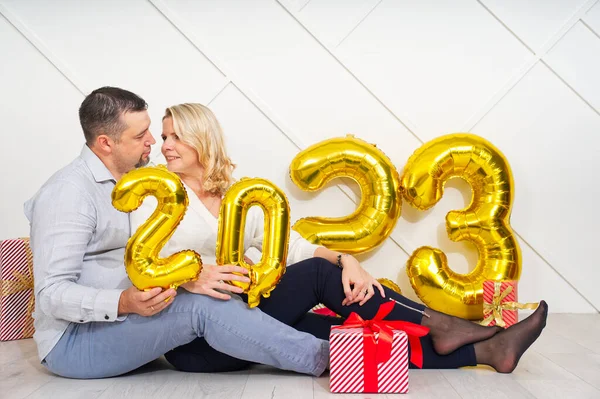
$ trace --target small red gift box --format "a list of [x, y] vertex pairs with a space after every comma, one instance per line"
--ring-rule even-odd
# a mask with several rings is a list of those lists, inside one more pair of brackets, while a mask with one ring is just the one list
[[408, 347], [409, 341], [411, 348], [411, 362], [422, 368], [422, 350], [419, 338], [429, 332], [428, 328], [411, 323], [400, 321], [388, 321], [382, 319], [393, 310], [394, 303], [390, 302], [382, 305], [373, 320], [364, 320], [355, 313], [351, 314], [342, 326], [332, 327], [330, 335], [330, 390], [334, 393], [408, 393]]
[[511, 280], [501, 281], [485, 280], [483, 284], [483, 311], [484, 319], [480, 324], [487, 326], [492, 326], [497, 325], [501, 327], [507, 328], [518, 322], [518, 309], [528, 309], [532, 310], [537, 308], [538, 303], [528, 303], [524, 304], [517, 302], [518, 298], [517, 281]]
[[518, 322], [518, 310], [512, 310], [511, 304], [517, 302], [518, 295], [517, 282], [513, 280], [507, 281], [501, 281], [485, 280], [483, 284], [483, 303], [484, 321], [481, 323], [488, 326], [498, 325], [506, 328]]
[[5, 341], [29, 338], [33, 336], [34, 331], [32, 313], [34, 309], [33, 276], [33, 262], [28, 238], [1, 240], [0, 242], [0, 341]]

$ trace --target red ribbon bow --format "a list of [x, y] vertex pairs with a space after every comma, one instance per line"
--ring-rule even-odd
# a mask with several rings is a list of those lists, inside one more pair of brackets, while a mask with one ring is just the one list
[[[363, 343], [364, 347], [363, 356], [365, 380], [364, 382], [365, 392], [377, 392], [377, 364], [384, 363], [390, 359], [393, 339], [393, 330], [397, 330], [406, 331], [411, 350], [410, 362], [421, 369], [423, 365], [423, 355], [421, 343], [419, 338], [429, 333], [429, 328], [413, 323], [402, 321], [391, 321], [383, 320], [394, 308], [394, 302], [390, 301], [381, 305], [375, 317], [371, 320], [364, 320], [357, 314], [353, 312], [342, 325], [334, 328], [336, 329], [363, 328]], [[376, 342], [374, 335], [375, 331], [379, 333], [378, 341]]]

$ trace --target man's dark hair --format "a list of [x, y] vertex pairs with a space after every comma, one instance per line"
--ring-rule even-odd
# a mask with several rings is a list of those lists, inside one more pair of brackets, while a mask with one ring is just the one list
[[97, 137], [101, 134], [105, 134], [114, 140], [119, 141], [121, 133], [128, 128], [125, 122], [121, 119], [121, 115], [127, 112], [140, 112], [147, 109], [147, 103], [139, 96], [129, 91], [114, 87], [103, 87], [93, 91], [85, 98], [80, 107], [79, 112], [80, 122], [88, 145], [92, 145]]

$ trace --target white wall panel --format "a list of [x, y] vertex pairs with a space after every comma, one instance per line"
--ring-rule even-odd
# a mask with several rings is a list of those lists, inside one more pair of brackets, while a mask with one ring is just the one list
[[356, 75], [391, 109], [417, 126], [417, 133], [421, 139], [428, 140], [446, 133], [459, 131], [465, 122], [490, 98], [532, 57], [531, 53], [523, 46], [480, 5], [470, 0], [449, 2], [404, 0], [400, 1], [383, 1], [357, 29], [338, 47], [337, 54]]
[[515, 198], [512, 226], [558, 271], [568, 279], [596, 308], [600, 308], [600, 293], [597, 289], [595, 282], [600, 276], [597, 262], [591, 252], [600, 238], [600, 215], [597, 211], [597, 200], [600, 194], [597, 175], [600, 167], [600, 117], [569, 89], [544, 64], [539, 64], [474, 128], [473, 132], [489, 139], [505, 154], [511, 165], [515, 180]]
[[2, 205], [0, 209], [0, 239], [29, 236], [29, 224], [23, 212], [23, 203], [32, 196], [51, 175], [78, 155], [84, 142], [83, 134], [79, 125], [77, 114], [82, 95], [10, 24], [0, 16], [0, 53], [3, 54], [0, 64], [0, 82], [2, 102], [0, 109], [0, 119], [3, 127], [1, 135], [3, 144], [0, 160], [0, 184], [2, 188]]
[[342, 41], [382, 0], [312, 0], [302, 9], [299, 15], [306, 26], [323, 44], [330, 48], [336, 48]]
[[378, 144], [400, 168], [419, 142], [388, 112], [298, 24], [277, 4], [267, 0], [250, 2], [241, 4], [235, 0], [223, 1], [188, 2], [174, 0], [166, 2], [188, 25], [200, 40], [209, 41], [217, 56], [245, 82], [268, 107], [276, 115], [300, 137], [303, 145], [309, 145], [330, 137], [342, 136], [351, 133], [370, 142]]
[[[143, 97], [149, 104], [150, 116], [156, 122], [160, 122], [166, 106], [186, 101], [209, 102], [227, 82], [223, 75], [148, 2], [143, 0], [94, 0], [83, 2], [72, 0], [60, 0], [49, 2], [30, 0], [21, 1], [8, 0], [1, 2], [30, 30], [72, 71], [85, 86], [83, 90], [87, 92], [102, 86], [118, 86], [135, 92]], [[153, 123], [152, 130], [160, 130], [160, 123]]]
[[596, 4], [584, 15], [582, 19], [592, 28], [597, 35], [600, 35], [600, 2], [596, 2]]
[[545, 62], [578, 93], [598, 111], [600, 111], [600, 38], [581, 22], [579, 22], [560, 40], [544, 58]]
[[279, 2], [287, 8], [294, 11], [301, 11], [303, 7], [304, 7], [312, 1], [310, 0], [279, 0]]
[[513, 32], [535, 52], [540, 51], [547, 42], [575, 13], [579, 8], [585, 4], [587, 0], [568, 0], [564, 1], [548, 0], [529, 0], [525, 1], [515, 0], [482, 0], [482, 3], [487, 7]]
[[[540, 298], [546, 300], [549, 305], [550, 312], [564, 313], [567, 312], [580, 313], [596, 312], [595, 308], [588, 301], [583, 291], [574, 289], [558, 272], [551, 267], [538, 256], [526, 242], [519, 238], [518, 240], [522, 251], [522, 273], [519, 282], [519, 287], [518, 298], [519, 302], [539, 302]], [[583, 268], [578, 272], [585, 272]]]

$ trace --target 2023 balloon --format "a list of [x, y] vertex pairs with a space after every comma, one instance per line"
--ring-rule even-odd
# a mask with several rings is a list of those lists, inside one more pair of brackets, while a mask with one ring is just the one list
[[[454, 241], [469, 240], [475, 244], [481, 256], [473, 272], [464, 275], [451, 271], [444, 252], [431, 247], [421, 247], [412, 254], [407, 265], [407, 272], [412, 285], [421, 300], [431, 308], [465, 318], [477, 319], [482, 317], [482, 286], [484, 280], [519, 280], [521, 268], [521, 253], [509, 223], [513, 194], [513, 179], [508, 162], [499, 150], [483, 138], [470, 134], [452, 134], [435, 139], [423, 145], [408, 160], [401, 182], [395, 168], [384, 154], [374, 146], [351, 136], [323, 141], [297, 154], [290, 167], [290, 176], [298, 186], [308, 191], [318, 190], [335, 177], [350, 177], [359, 183], [363, 194], [356, 212], [341, 218], [312, 217], [299, 220], [293, 228], [308, 240], [347, 253], [365, 252], [380, 244], [390, 235], [401, 210], [400, 192], [412, 206], [422, 210], [432, 207], [441, 199], [446, 181], [458, 176], [469, 182], [473, 190], [472, 202], [465, 210], [448, 212], [446, 221], [449, 237]], [[242, 265], [250, 269], [251, 284], [233, 283], [248, 291], [250, 307], [257, 306], [261, 296], [267, 297], [284, 273], [289, 235], [289, 206], [283, 192], [265, 179], [243, 179], [230, 188], [222, 204], [219, 221], [219, 238], [217, 242], [217, 263]], [[200, 255], [192, 251], [182, 251], [166, 259], [159, 259], [158, 254], [182, 218], [187, 206], [187, 195], [178, 177], [163, 167], [138, 169], [124, 176], [113, 191], [113, 205], [126, 213], [136, 209], [146, 195], [155, 195], [160, 203], [149, 220], [143, 224], [128, 242], [125, 259], [128, 274], [138, 289], [175, 286], [197, 277], [201, 266]], [[261, 206], [266, 213], [264, 251], [262, 262], [254, 266], [246, 265], [243, 259], [243, 229], [247, 209], [252, 203]]]

